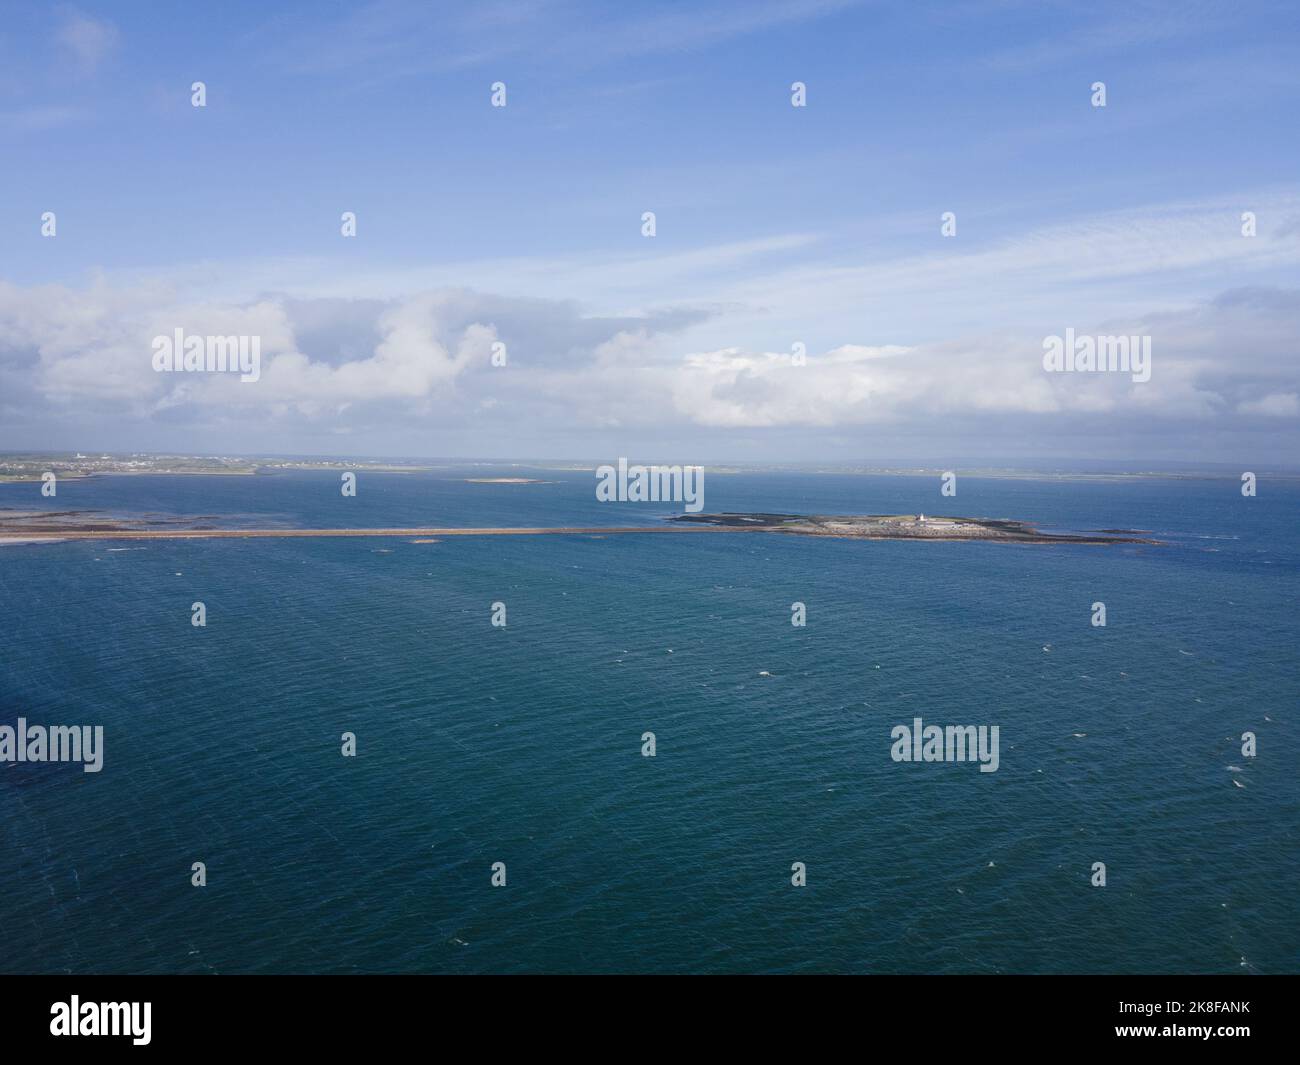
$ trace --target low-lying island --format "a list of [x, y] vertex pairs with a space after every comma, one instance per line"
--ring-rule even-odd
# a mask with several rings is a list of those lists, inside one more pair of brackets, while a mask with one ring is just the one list
[[66, 541], [371, 537], [422, 538], [498, 535], [584, 535], [589, 536], [704, 533], [769, 533], [879, 540], [980, 541], [1038, 544], [1158, 544], [1162, 542], [1139, 536], [1137, 530], [1108, 530], [1085, 534], [1045, 533], [1026, 522], [1003, 519], [901, 515], [834, 516], [761, 513], [676, 514], [657, 524], [609, 526], [307, 528], [289, 527], [230, 527], [217, 515], [186, 517], [151, 514], [129, 519], [93, 511], [0, 511], [0, 544]]
[[1160, 544], [1160, 541], [1139, 536], [1137, 530], [1106, 530], [1088, 534], [1046, 533], [1029, 523], [1015, 520], [923, 515], [873, 515], [843, 516], [758, 513], [700, 513], [674, 516], [670, 521], [718, 528], [751, 529], [800, 535], [867, 539], [959, 541], [984, 540], [1002, 542], [1041, 544], [1063, 543], [1082, 544]]

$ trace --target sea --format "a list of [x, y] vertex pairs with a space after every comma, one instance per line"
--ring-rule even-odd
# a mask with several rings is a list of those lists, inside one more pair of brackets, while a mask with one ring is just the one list
[[[708, 470], [704, 510], [840, 514], [919, 512], [1035, 521], [1048, 531], [1132, 529], [1166, 544], [1094, 546], [859, 541], [759, 533], [534, 536], [77, 542], [0, 546], [0, 723], [103, 725], [103, 771], [62, 763], [0, 763], [0, 971], [23, 973], [1274, 973], [1300, 970], [1300, 483], [1261, 476], [1256, 497], [1243, 497], [1237, 477], [958, 476], [956, 497], [941, 498], [939, 476]], [[106, 476], [62, 481], [52, 501], [34, 484], [0, 484], [0, 508], [90, 510], [151, 520], [180, 515], [230, 527], [581, 526], [657, 525], [682, 504], [597, 502], [594, 471], [446, 465], [422, 472], [359, 472], [356, 497], [342, 496], [339, 472], [282, 470], [250, 476]], [[892, 729], [914, 723], [999, 727], [1000, 764], [894, 761]], [[499, 476], [537, 478], [536, 484], [468, 483]]]

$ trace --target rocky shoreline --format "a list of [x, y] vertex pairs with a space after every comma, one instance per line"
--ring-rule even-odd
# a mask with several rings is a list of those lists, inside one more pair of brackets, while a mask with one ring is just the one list
[[869, 515], [847, 516], [759, 513], [684, 514], [671, 517], [670, 521], [711, 527], [767, 531], [798, 535], [881, 540], [984, 541], [1036, 544], [1134, 544], [1161, 545], [1161, 541], [1138, 535], [1136, 530], [1101, 530], [1086, 534], [1046, 533], [1030, 523], [1016, 520], [924, 515]]

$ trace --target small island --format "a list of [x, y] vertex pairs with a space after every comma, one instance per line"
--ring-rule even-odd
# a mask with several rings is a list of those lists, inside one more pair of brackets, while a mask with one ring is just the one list
[[257, 526], [229, 525], [229, 519], [216, 515], [170, 515], [151, 513], [129, 516], [93, 510], [39, 511], [0, 507], [0, 545], [60, 541], [376, 537], [401, 538], [413, 543], [438, 543], [443, 537], [567, 535], [602, 537], [610, 535], [767, 533], [877, 540], [981, 541], [1035, 544], [1159, 544], [1163, 542], [1136, 535], [1136, 530], [1110, 530], [1086, 534], [1044, 533], [1030, 523], [1011, 520], [917, 515], [811, 516], [769, 513], [685, 513], [653, 524], [609, 526], [301, 528], [278, 524]]
[[881, 540], [984, 541], [1036, 544], [1070, 543], [1095, 545], [1120, 543], [1157, 545], [1162, 541], [1137, 536], [1133, 530], [1107, 530], [1086, 534], [1045, 533], [1030, 523], [1016, 520], [927, 515], [923, 514], [839, 516], [725, 512], [675, 515], [669, 521], [740, 530], [759, 530], [799, 535]]

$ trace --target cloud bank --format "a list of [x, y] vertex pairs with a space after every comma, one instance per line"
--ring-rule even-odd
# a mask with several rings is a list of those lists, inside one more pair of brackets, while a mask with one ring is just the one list
[[[276, 430], [286, 451], [300, 437], [344, 433], [383, 451], [418, 454], [430, 428], [473, 436], [500, 428], [518, 441], [557, 423], [573, 432], [689, 439], [698, 447], [717, 446], [731, 434], [810, 430], [813, 441], [802, 458], [817, 458], [816, 435], [878, 430], [875, 438], [952, 435], [952, 447], [1015, 427], [1025, 455], [1052, 453], [1062, 431], [1121, 442], [1158, 424], [1172, 441], [1185, 441], [1190, 459], [1216, 460], [1197, 441], [1276, 434], [1280, 453], [1300, 422], [1296, 339], [1300, 334], [1300, 289], [1241, 288], [1177, 311], [1072, 325], [1077, 331], [1152, 337], [1151, 381], [1136, 384], [1126, 373], [1054, 374], [1043, 371], [1043, 336], [1009, 331], [908, 346], [849, 336], [838, 346], [806, 353], [692, 346], [691, 333], [705, 321], [715, 333], [719, 316], [695, 309], [667, 309], [626, 316], [591, 316], [571, 302], [516, 298], [447, 287], [386, 301], [273, 296], [236, 303], [194, 301], [155, 284], [119, 287], [101, 280], [84, 288], [0, 284], [0, 371], [6, 423], [110, 418], [150, 427], [173, 448], [177, 428], [246, 427], [250, 441]], [[228, 375], [153, 372], [150, 341], [179, 328], [190, 334], [258, 336], [262, 354], [261, 380], [248, 384]]]

